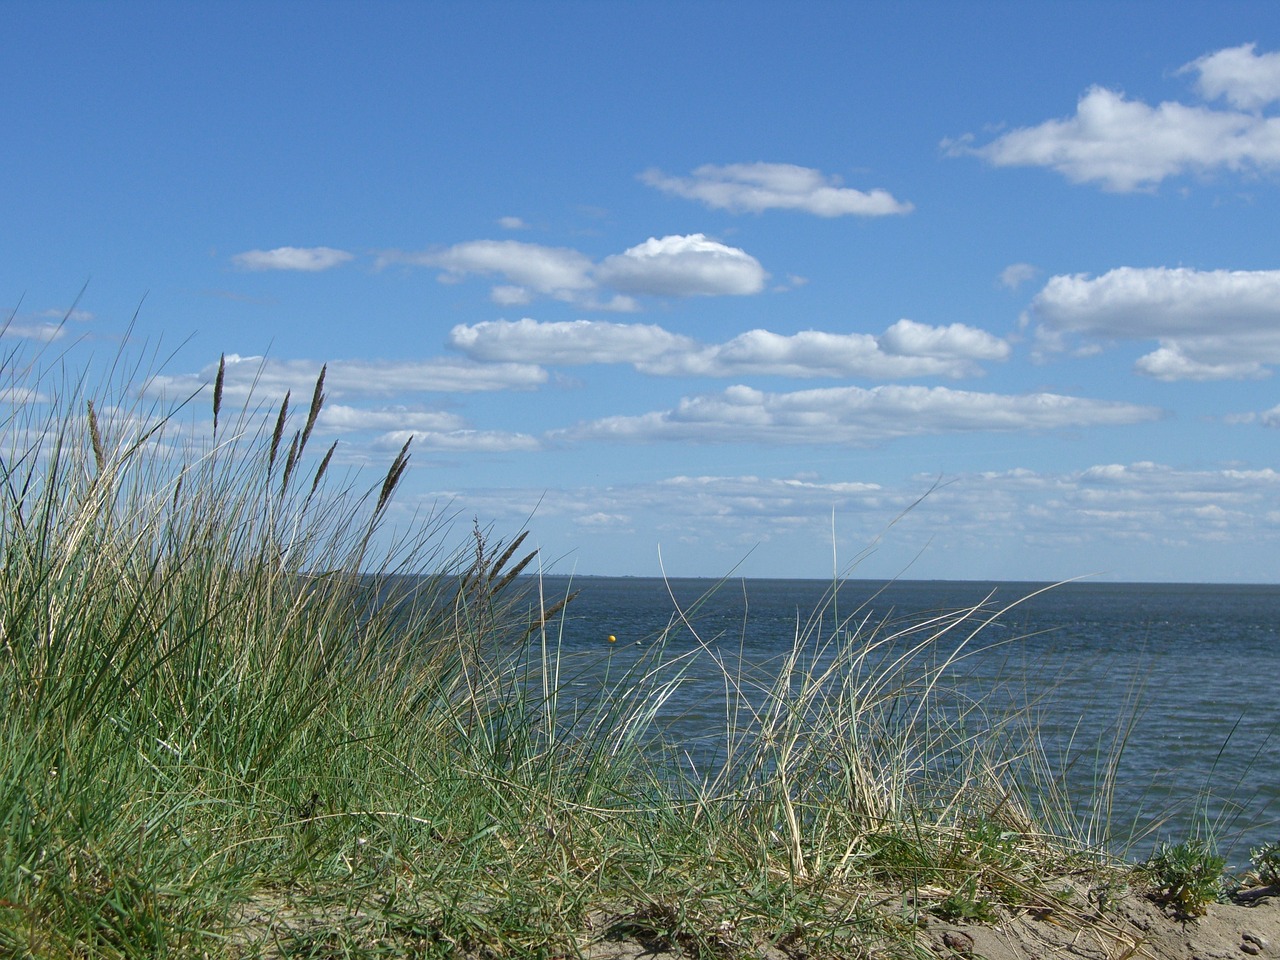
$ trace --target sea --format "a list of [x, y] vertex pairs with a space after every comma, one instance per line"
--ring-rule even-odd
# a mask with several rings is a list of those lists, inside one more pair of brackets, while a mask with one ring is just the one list
[[[729, 580], [546, 576], [525, 585], [546, 605], [573, 598], [547, 625], [542, 639], [568, 703], [589, 705], [603, 688], [641, 696], [639, 677], [664, 694], [650, 726], [694, 774], [705, 776], [725, 754], [727, 731], [763, 702], [784, 658], [800, 641], [812, 668], [843, 645], [865, 649], [865, 669], [936, 678], [928, 690], [939, 725], [964, 718], [977, 735], [1004, 736], [1011, 752], [1034, 750], [1058, 804], [1053, 808], [1094, 844], [1140, 860], [1160, 843], [1209, 838], [1236, 868], [1247, 866], [1250, 850], [1280, 839], [1280, 585], [920, 581], [753, 579]], [[737, 699], [736, 721], [726, 704]]]

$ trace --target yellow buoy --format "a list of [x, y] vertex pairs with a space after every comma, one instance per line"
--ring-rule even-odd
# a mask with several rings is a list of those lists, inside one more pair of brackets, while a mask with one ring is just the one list
[[611, 643], [615, 643], [616, 641], [616, 636], [612, 635], [608, 635], [608, 642]]

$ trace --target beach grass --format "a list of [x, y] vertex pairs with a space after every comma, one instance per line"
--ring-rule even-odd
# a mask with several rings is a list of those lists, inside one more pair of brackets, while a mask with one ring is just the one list
[[9, 398], [0, 419], [0, 954], [23, 957], [575, 956], [612, 937], [695, 956], [913, 954], [924, 917], [980, 922], [1011, 906], [1071, 917], [1121, 868], [1068, 812], [1057, 781], [1037, 751], [1033, 712], [991, 713], [948, 681], [957, 662], [982, 643], [992, 612], [983, 605], [897, 625], [825, 604], [797, 628], [793, 651], [765, 677], [724, 663], [724, 749], [697, 760], [664, 739], [657, 719], [690, 656], [717, 657], [711, 644], [677, 652], [661, 640], [592, 695], [569, 700], [556, 630], [562, 597], [541, 597], [523, 537], [457, 528], [439, 513], [393, 529], [387, 519], [412, 450], [408, 444], [371, 482], [343, 472], [341, 449], [316, 449], [312, 434], [325, 399], [323, 372], [307, 403], [229, 400], [221, 377], [195, 397], [163, 400], [130, 370], [99, 389], [13, 350], [3, 359]]

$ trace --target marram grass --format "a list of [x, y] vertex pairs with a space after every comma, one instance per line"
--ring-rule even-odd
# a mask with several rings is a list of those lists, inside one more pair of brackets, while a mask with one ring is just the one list
[[311, 449], [324, 394], [323, 372], [307, 407], [226, 407], [221, 370], [211, 392], [165, 408], [126, 387], [94, 396], [79, 382], [53, 379], [13, 352], [5, 359], [7, 397], [35, 397], [0, 410], [0, 954], [20, 957], [571, 956], [606, 934], [703, 956], [753, 955], [768, 944], [788, 955], [909, 954], [923, 914], [981, 920], [1002, 904], [1070, 912], [1074, 907], [1055, 878], [1100, 863], [1070, 832], [1021, 717], [991, 718], [947, 695], [946, 672], [980, 638], [985, 612], [966, 609], [898, 629], [821, 610], [798, 629], [793, 654], [763, 682], [725, 667], [725, 752], [693, 767], [653, 724], [686, 662], [660, 644], [591, 700], [567, 703], [556, 641], [557, 603], [521, 587], [530, 555], [480, 529], [455, 550], [443, 519], [428, 516], [406, 537], [381, 530], [410, 456], [409, 444], [367, 488], [334, 477], [334, 447]]

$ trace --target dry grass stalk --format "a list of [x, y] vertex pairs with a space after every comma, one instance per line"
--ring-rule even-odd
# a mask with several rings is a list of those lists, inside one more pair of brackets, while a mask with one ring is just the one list
[[213, 431], [216, 436], [222, 403], [225, 378], [225, 352], [220, 357], [218, 369], [214, 384], [213, 401]]
[[326, 398], [323, 389], [328, 364], [324, 364], [321, 369], [315, 385], [307, 419], [303, 430], [298, 450], [300, 456], [304, 450]]
[[287, 417], [290, 398], [290, 393], [287, 391], [281, 405], [274, 428], [269, 450], [268, 463], [268, 473], [276, 461]]

